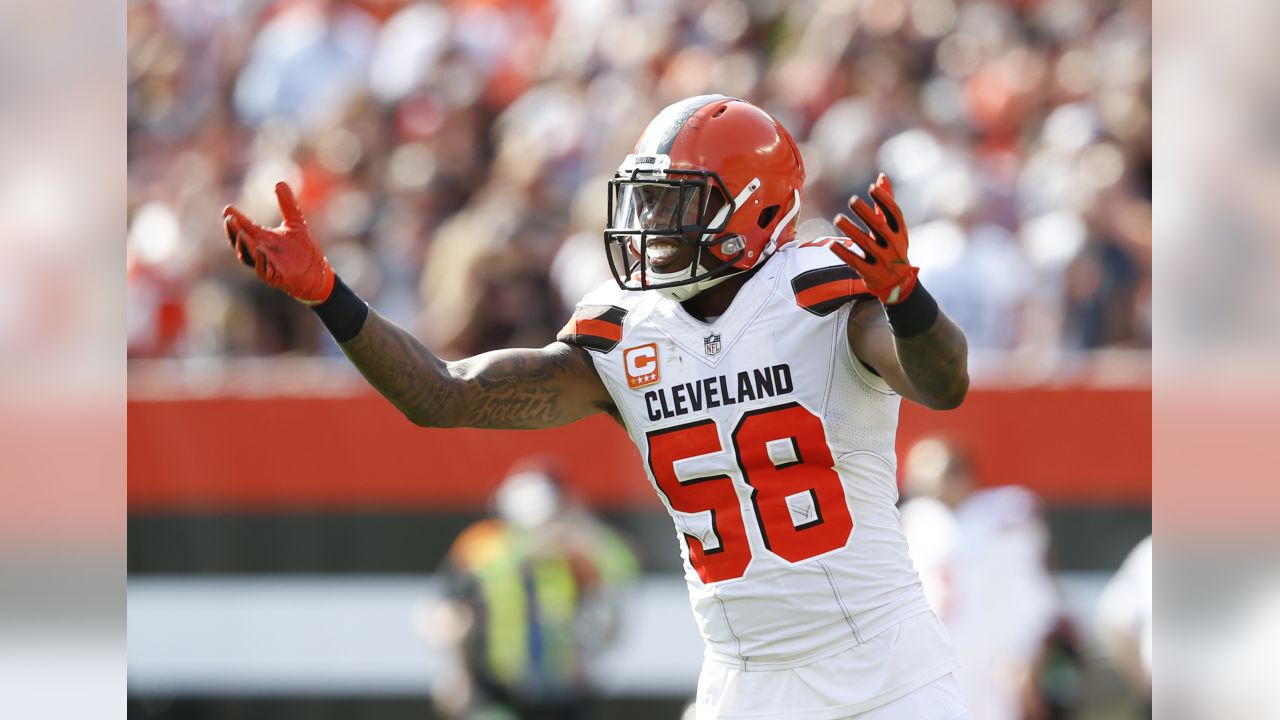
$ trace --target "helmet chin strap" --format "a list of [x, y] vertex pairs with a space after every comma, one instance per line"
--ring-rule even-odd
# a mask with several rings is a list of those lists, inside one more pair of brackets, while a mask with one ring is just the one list
[[[715, 278], [676, 286], [655, 289], [655, 291], [667, 298], [677, 302], [683, 302], [693, 297], [704, 290], [711, 288], [738, 274], [738, 272], [726, 274]], [[648, 273], [649, 277], [660, 282], [667, 282], [677, 280], [686, 275], [686, 271], [679, 271], [672, 273]]]

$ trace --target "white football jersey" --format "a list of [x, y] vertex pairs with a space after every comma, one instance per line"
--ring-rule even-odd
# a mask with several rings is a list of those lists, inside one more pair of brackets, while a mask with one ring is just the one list
[[[749, 670], [798, 667], [857, 645], [911, 616], [930, 612], [898, 521], [895, 443], [900, 398], [851, 354], [845, 333], [853, 298], [870, 297], [860, 279], [820, 243], [791, 243], [767, 260], [740, 290], [727, 312], [711, 323], [700, 322], [657, 292], [622, 292], [612, 280], [584, 297], [559, 339], [587, 348], [676, 526], [693, 610], [711, 660]], [[953, 654], [942, 636], [937, 644], [911, 648], [932, 668]]]

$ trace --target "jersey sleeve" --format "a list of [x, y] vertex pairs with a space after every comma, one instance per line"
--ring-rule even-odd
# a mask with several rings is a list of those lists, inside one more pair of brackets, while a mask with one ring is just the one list
[[557, 340], [591, 350], [602, 352], [609, 352], [621, 341], [623, 324], [627, 311], [623, 308], [612, 305], [579, 305], [564, 327], [557, 335]]
[[607, 353], [614, 349], [622, 339], [624, 322], [628, 312], [624, 298], [620, 296], [621, 291], [612, 280], [584, 296], [565, 325], [556, 336], [557, 340], [593, 351]]
[[874, 297], [856, 271], [836, 257], [827, 247], [834, 238], [807, 242], [797, 246], [787, 246], [784, 255], [788, 257], [791, 291], [798, 306], [815, 315], [828, 316], [847, 303], [863, 297]]

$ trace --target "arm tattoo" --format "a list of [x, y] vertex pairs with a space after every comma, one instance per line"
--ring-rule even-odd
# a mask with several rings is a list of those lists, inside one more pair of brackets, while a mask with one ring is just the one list
[[422, 426], [530, 429], [561, 425], [601, 410], [612, 411], [612, 404], [600, 398], [605, 392], [584, 350], [559, 343], [543, 349], [500, 350], [456, 362], [444, 362], [435, 356], [412, 335], [371, 311], [359, 335], [340, 347], [372, 385], [414, 423]]
[[450, 372], [464, 384], [463, 402], [459, 404], [461, 424], [480, 428], [539, 428], [562, 424], [576, 418], [565, 419], [565, 409], [582, 399], [567, 397], [573, 390], [566, 386], [565, 379], [594, 372], [580, 352], [566, 345], [545, 351], [515, 350], [501, 350], [451, 364]]
[[960, 328], [940, 311], [937, 321], [926, 331], [910, 338], [895, 338], [895, 345], [900, 363], [909, 380], [923, 398], [935, 409], [946, 409], [958, 407], [966, 395], [969, 383], [967, 369], [967, 342]]
[[427, 425], [434, 419], [444, 416], [456, 397], [458, 390], [447, 370], [446, 364], [430, 352], [413, 336], [370, 309], [369, 316], [358, 334], [340, 347], [371, 385], [416, 424]]
[[[933, 326], [921, 334], [908, 338], [892, 336], [883, 308], [869, 303], [864, 306], [855, 308], [851, 317], [851, 328], [856, 326], [859, 333], [870, 333], [882, 339], [872, 345], [889, 349], [879, 342], [892, 342], [892, 355], [882, 351], [875, 355], [875, 362], [884, 367], [875, 367], [862, 358], [863, 364], [887, 379], [900, 376], [895, 388], [906, 397], [934, 409], [947, 409], [957, 407], [964, 399], [968, 389], [967, 344], [962, 331], [951, 319], [941, 312]], [[902, 380], [910, 386], [902, 387]]]

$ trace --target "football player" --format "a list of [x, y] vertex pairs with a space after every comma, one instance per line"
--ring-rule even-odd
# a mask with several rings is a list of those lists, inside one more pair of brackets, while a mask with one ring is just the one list
[[844, 236], [801, 243], [794, 238], [804, 181], [803, 163], [792, 137], [772, 116], [743, 100], [707, 94], [674, 103], [653, 119], [609, 185], [609, 224], [603, 242], [615, 279], [585, 296], [555, 342], [540, 349], [504, 349], [449, 363], [438, 359], [413, 336], [374, 312], [336, 277], [311, 234], [288, 185], [276, 185], [284, 222], [274, 229], [257, 225], [231, 206], [223, 216], [235, 252], [263, 281], [310, 305], [367, 380], [414, 423], [424, 426], [530, 429], [562, 425], [604, 411], [621, 423], [639, 448], [646, 470], [675, 525], [694, 613], [706, 647], [696, 700], [698, 718], [919, 720], [969, 718], [953, 676], [958, 661], [912, 567], [896, 509], [895, 440], [900, 397], [939, 410], [961, 404], [968, 388], [966, 339], [921, 285], [907, 256], [908, 230], [884, 174], [870, 188], [870, 203], [855, 195], [849, 206], [862, 225], [842, 214], [834, 221]]

